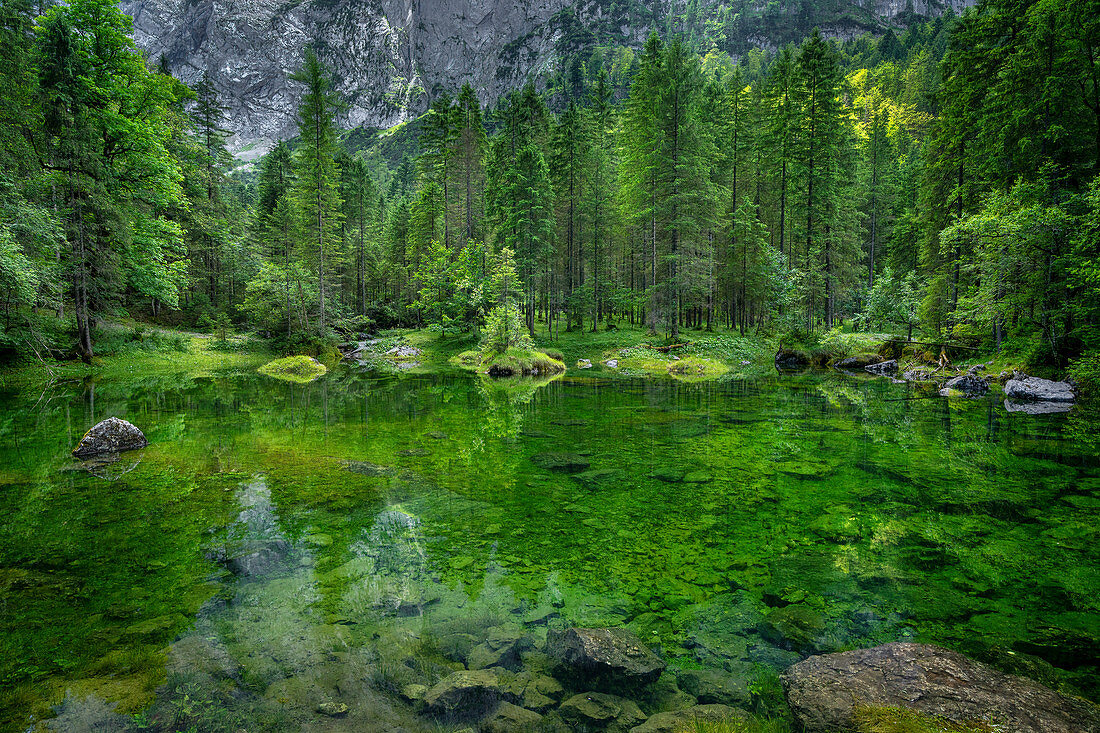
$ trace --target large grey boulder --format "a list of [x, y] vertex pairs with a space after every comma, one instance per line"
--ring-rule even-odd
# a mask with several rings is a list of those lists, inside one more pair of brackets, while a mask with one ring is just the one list
[[624, 628], [570, 628], [563, 631], [552, 632], [547, 641], [547, 652], [558, 662], [558, 675], [572, 683], [598, 690], [618, 690], [652, 683], [659, 678], [667, 663], [649, 649], [632, 631]]
[[71, 452], [74, 457], [83, 458], [108, 453], [117, 453], [146, 447], [148, 442], [141, 430], [129, 422], [114, 417], [110, 417], [93, 426], [83, 437], [76, 448]]
[[1066, 696], [1025, 678], [1006, 674], [950, 650], [928, 644], [892, 643], [872, 648], [811, 657], [791, 666], [781, 677], [791, 709], [798, 723], [810, 732], [854, 730], [853, 711], [855, 706], [900, 707], [958, 722], [980, 721], [1014, 733], [1089, 733], [1100, 731], [1100, 708], [1084, 700]]
[[1066, 382], [1056, 382], [1036, 377], [1031, 377], [1024, 375], [1017, 375], [1017, 377], [1010, 380], [1005, 384], [1004, 391], [1007, 398], [1020, 401], [1072, 402], [1076, 399], [1072, 386]]

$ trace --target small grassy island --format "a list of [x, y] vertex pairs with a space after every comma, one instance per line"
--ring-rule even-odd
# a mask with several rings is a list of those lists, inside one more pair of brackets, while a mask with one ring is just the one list
[[299, 355], [276, 359], [265, 364], [256, 370], [260, 373], [279, 380], [304, 384], [308, 383], [327, 373], [327, 367], [312, 356]]

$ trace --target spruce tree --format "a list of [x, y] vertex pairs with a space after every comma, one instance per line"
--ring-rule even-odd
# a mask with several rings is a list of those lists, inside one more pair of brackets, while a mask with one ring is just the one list
[[300, 143], [294, 155], [296, 177], [293, 198], [298, 215], [301, 234], [300, 243], [316, 260], [318, 295], [318, 327], [323, 332], [326, 326], [326, 248], [337, 240], [342, 206], [338, 190], [339, 172], [336, 162], [337, 146], [335, 116], [342, 104], [333, 90], [331, 77], [312, 48], [307, 48], [302, 67], [290, 77], [306, 87], [298, 107], [298, 116]]

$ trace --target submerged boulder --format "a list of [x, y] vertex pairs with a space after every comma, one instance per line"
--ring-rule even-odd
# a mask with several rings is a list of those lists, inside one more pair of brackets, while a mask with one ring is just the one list
[[1057, 382], [1036, 377], [1031, 377], [1024, 375], [1017, 375], [1005, 384], [1004, 390], [1006, 397], [1013, 400], [1022, 401], [1037, 401], [1071, 403], [1076, 399], [1072, 386], [1066, 382]]
[[548, 471], [571, 474], [583, 472], [591, 466], [588, 459], [576, 453], [567, 453], [549, 452], [532, 455], [530, 459], [536, 466]]
[[1084, 700], [1068, 697], [1027, 679], [1004, 673], [949, 650], [928, 644], [892, 643], [872, 648], [811, 657], [791, 666], [781, 677], [790, 707], [798, 723], [809, 733], [855, 729], [854, 715], [856, 707], [899, 707], [961, 723], [979, 721], [1019, 733], [1061, 733], [1067, 731], [1100, 731], [1100, 708]]
[[114, 417], [110, 417], [93, 426], [83, 437], [76, 448], [72, 452], [73, 457], [82, 458], [108, 453], [117, 453], [146, 447], [148, 442], [141, 430], [129, 422]]
[[506, 702], [501, 702], [493, 714], [484, 721], [481, 726], [484, 733], [509, 733], [535, 730], [542, 720], [542, 715], [519, 706]]
[[574, 696], [563, 702], [558, 712], [563, 719], [577, 726], [581, 726], [585, 729], [606, 729], [610, 731], [629, 731], [647, 718], [635, 702], [614, 695], [596, 692], [586, 692]]
[[428, 690], [423, 699], [428, 710], [434, 714], [443, 716], [477, 718], [492, 710], [502, 701], [515, 703], [520, 701], [510, 690], [508, 683], [494, 669], [456, 671], [442, 680]]
[[658, 679], [667, 664], [649, 649], [632, 631], [624, 628], [570, 628], [563, 631], [552, 632], [547, 641], [547, 651], [559, 663], [559, 671], [568, 679], [596, 689], [614, 690], [648, 684]]
[[[632, 729], [630, 733], [677, 733], [681, 731], [693, 731], [700, 722], [719, 724], [724, 723], [735, 723], [747, 720], [750, 716], [745, 711], [722, 704], [704, 704], [676, 711], [655, 714], [639, 726]], [[731, 730], [738, 730], [737, 726]]]

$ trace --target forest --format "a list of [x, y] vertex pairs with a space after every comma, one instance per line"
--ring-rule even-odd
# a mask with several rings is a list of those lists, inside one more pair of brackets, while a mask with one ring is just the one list
[[[1032, 364], [1096, 366], [1100, 333], [1100, 3], [1065, 0], [982, 0], [977, 7], [898, 31], [840, 41], [813, 32], [799, 44], [729, 56], [704, 34], [653, 31], [641, 50], [609, 45], [565, 60], [547, 88], [518, 88], [486, 110], [471, 86], [437, 94], [421, 117], [376, 136], [340, 128], [342, 105], [328, 71], [311, 48], [292, 79], [301, 87], [297, 138], [278, 143], [252, 167], [230, 156], [223, 107], [206, 77], [191, 88], [171, 76], [166, 59], [145, 59], [133, 42], [131, 22], [111, 0], [77, 0], [39, 12], [30, 0], [3, 0], [0, 123], [0, 286], [3, 359], [93, 358], [102, 325], [122, 315], [171, 327], [250, 331], [287, 353], [324, 349], [354, 334], [398, 326], [480, 332], [493, 306], [508, 300], [529, 336], [633, 324], [672, 341], [690, 329], [811, 336], [835, 329], [894, 330], [932, 342], [962, 342], [993, 350], [1009, 343]], [[515, 268], [514, 282], [500, 286], [500, 269]]]

